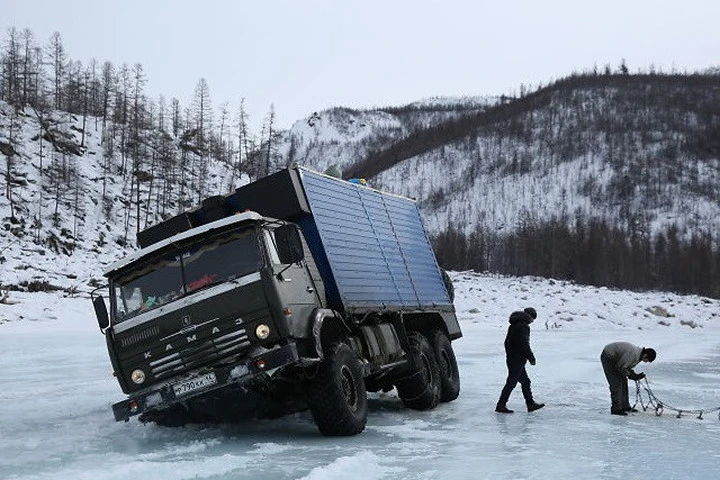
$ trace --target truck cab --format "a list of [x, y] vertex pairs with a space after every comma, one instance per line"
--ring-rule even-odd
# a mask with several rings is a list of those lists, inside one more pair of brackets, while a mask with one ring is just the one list
[[[251, 374], [270, 370], [300, 360], [296, 340], [308, 337], [308, 333], [294, 325], [292, 316], [309, 317], [312, 311], [322, 307], [322, 283], [316, 283], [305, 256], [306, 247], [295, 224], [264, 218], [253, 212], [245, 212], [171, 237], [110, 266], [107, 272], [110, 293], [108, 322], [100, 325], [106, 336], [115, 375], [124, 393], [131, 395], [134, 399], [114, 406], [116, 419], [122, 420], [144, 412], [154, 406], [192, 397], [194, 392], [235, 382]], [[315, 352], [314, 344], [300, 349]]]

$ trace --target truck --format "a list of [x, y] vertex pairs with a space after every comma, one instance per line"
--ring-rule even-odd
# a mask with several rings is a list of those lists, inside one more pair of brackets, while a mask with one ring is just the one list
[[368, 392], [396, 392], [402, 403], [409, 409], [426, 410], [459, 397], [460, 373], [451, 342], [462, 336], [446, 274], [439, 266], [415, 201], [320, 173], [296, 164], [222, 195], [207, 198], [199, 205], [137, 233], [140, 249], [106, 268], [107, 285], [91, 295], [99, 327], [105, 339], [114, 374], [126, 398], [112, 406], [116, 421], [126, 421], [137, 415], [140, 421], [175, 427], [192, 422], [223, 422], [254, 418], [269, 418], [309, 410], [321, 435], [352, 436], [364, 431], [368, 415]]

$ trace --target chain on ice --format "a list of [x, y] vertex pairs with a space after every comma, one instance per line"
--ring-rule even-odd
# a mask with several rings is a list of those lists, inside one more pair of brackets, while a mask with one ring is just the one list
[[680, 419], [683, 414], [688, 414], [697, 415], [698, 419], [702, 420], [704, 414], [709, 413], [718, 412], [718, 418], [720, 421], [720, 407], [705, 409], [682, 409], [674, 407], [665, 402], [659, 400], [650, 388], [647, 378], [643, 378], [645, 379], [636, 381], [636, 401], [633, 408], [639, 404], [645, 412], [651, 407], [654, 409], [656, 415], [659, 416], [666, 410], [671, 410], [677, 413], [676, 417]]

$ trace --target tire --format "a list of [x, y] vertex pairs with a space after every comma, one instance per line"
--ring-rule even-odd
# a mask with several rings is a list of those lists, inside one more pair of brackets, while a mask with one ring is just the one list
[[435, 354], [428, 340], [421, 334], [417, 332], [412, 332], [408, 335], [409, 353], [413, 358], [413, 366], [406, 376], [396, 382], [396, 386], [398, 391], [398, 395], [406, 407], [417, 410], [427, 410], [435, 408], [440, 403], [441, 387], [441, 376]]
[[441, 275], [451, 303], [454, 303], [455, 292], [454, 291], [454, 286], [450, 278], [448, 273], [443, 269], [441, 269]]
[[336, 343], [331, 346], [314, 377], [308, 381], [308, 403], [315, 423], [321, 433], [326, 436], [349, 436], [356, 435], [362, 432], [366, 425], [368, 412], [367, 393], [360, 363], [355, 354], [349, 346], [343, 343]]
[[429, 340], [435, 354], [437, 360], [440, 373], [441, 389], [440, 402], [449, 402], [454, 400], [459, 396], [460, 388], [460, 384], [459, 371], [455, 355], [450, 341], [445, 333], [441, 331], [434, 331], [431, 335]]

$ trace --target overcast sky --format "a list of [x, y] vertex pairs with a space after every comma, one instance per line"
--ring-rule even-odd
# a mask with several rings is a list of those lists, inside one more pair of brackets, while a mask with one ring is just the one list
[[609, 64], [616, 69], [623, 57], [632, 72], [650, 67], [694, 71], [720, 64], [720, 2], [716, 0], [606, 0], [600, 3], [572, 0], [510, 0], [489, 2], [482, 0], [250, 0], [0, 0], [0, 27], [4, 44], [8, 27], [29, 28], [44, 46], [54, 31], [60, 32], [67, 53], [73, 60], [142, 64], [148, 78], [147, 91], [151, 96], [175, 97], [188, 106], [199, 78], [207, 79], [214, 108], [228, 100], [234, 108], [244, 96], [252, 124], [260, 124], [273, 103], [279, 127], [284, 128], [316, 111], [336, 106], [359, 108], [405, 104], [420, 99], [437, 96], [497, 95], [519, 91], [520, 84], [535, 86], [580, 71]]

